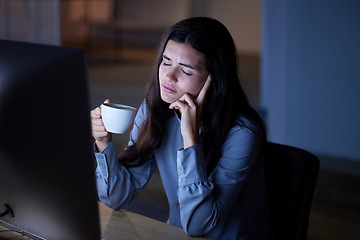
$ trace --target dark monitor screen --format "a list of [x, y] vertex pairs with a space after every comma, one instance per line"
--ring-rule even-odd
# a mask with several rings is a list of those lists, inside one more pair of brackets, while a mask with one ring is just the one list
[[12, 229], [21, 231], [26, 235], [40, 238], [65, 240], [76, 239], [100, 239], [100, 231], [95, 179], [94, 174], [95, 164], [92, 152], [92, 145], [86, 64], [85, 53], [81, 49], [0, 40], [0, 213], [6, 213], [8, 207], [13, 211], [0, 217], [0, 224]]

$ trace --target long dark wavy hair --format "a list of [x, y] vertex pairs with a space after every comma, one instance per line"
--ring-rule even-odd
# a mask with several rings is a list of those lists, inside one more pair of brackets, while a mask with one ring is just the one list
[[207, 166], [208, 174], [213, 170], [221, 156], [221, 148], [226, 138], [227, 133], [237, 122], [239, 115], [244, 116], [259, 128], [261, 134], [259, 136], [262, 141], [266, 141], [266, 131], [263, 122], [259, 116], [250, 105], [242, 87], [238, 75], [238, 60], [237, 53], [234, 42], [231, 35], [225, 26], [217, 20], [206, 17], [196, 17], [183, 20], [177, 23], [166, 32], [161, 41], [153, 74], [146, 87], [145, 100], [147, 108], [147, 118], [140, 128], [137, 142], [120, 153], [118, 157], [119, 161], [129, 167], [134, 167], [143, 164], [153, 153], [153, 149], [158, 148], [162, 144], [166, 123], [170, 117], [174, 115], [174, 111], [168, 109], [169, 105], [162, 100], [160, 95], [159, 76], [159, 67], [162, 61], [162, 56], [167, 43], [170, 40], [188, 44], [198, 51], [204, 54], [205, 58], [205, 65], [212, 79], [211, 85], [207, 93], [203, 108], [201, 119], [202, 129], [201, 138]]

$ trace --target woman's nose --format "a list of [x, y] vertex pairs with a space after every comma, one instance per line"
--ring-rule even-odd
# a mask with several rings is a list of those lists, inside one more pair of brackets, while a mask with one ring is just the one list
[[176, 82], [177, 80], [177, 78], [176, 69], [173, 68], [169, 69], [166, 73], [166, 75], [165, 75], [168, 80], [171, 81]]

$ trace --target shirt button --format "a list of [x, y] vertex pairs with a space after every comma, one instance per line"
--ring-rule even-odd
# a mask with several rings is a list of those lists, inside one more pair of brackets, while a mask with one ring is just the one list
[[180, 166], [178, 166], [178, 171], [182, 171], [184, 169]]
[[184, 181], [182, 179], [179, 179], [179, 184], [180, 184]]

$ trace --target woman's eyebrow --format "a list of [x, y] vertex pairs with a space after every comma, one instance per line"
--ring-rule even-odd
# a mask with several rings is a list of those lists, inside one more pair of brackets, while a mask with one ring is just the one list
[[188, 68], [195, 69], [192, 65], [181, 63], [178, 64], [180, 65]]
[[[195, 67], [191, 66], [193, 65], [183, 63], [179, 63], [179, 65], [189, 68], [194, 69], [195, 71]], [[165, 55], [163, 53], [163, 58], [167, 60], [171, 61], [171, 59]]]
[[163, 53], [163, 58], [165, 58], [167, 60], [171, 61], [171, 59], [165, 55]]

